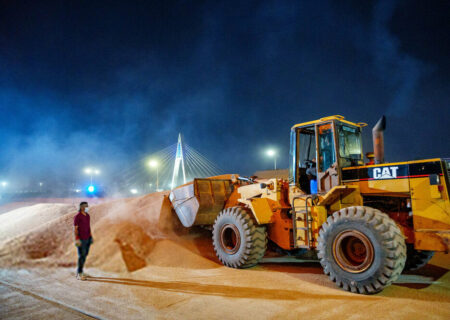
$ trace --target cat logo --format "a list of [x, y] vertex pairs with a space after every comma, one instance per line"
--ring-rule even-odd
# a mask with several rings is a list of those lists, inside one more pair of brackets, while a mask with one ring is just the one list
[[389, 167], [375, 168], [373, 170], [373, 178], [376, 179], [393, 179], [397, 178], [397, 171], [399, 167], [397, 166], [393, 167]]

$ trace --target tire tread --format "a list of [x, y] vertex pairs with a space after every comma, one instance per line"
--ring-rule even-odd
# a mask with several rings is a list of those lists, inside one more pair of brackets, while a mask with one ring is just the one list
[[[226, 266], [234, 268], [249, 268], [258, 264], [265, 254], [267, 246], [267, 235], [265, 226], [256, 226], [249, 213], [242, 207], [232, 207], [223, 210], [216, 218], [213, 228], [213, 243], [215, 252], [220, 261]], [[247, 245], [240, 258], [236, 264], [236, 262], [232, 263], [228, 262], [222, 254], [227, 255], [217, 248], [221, 245], [215, 242], [214, 232], [217, 232], [216, 227], [217, 222], [225, 216], [232, 216], [241, 226], [245, 233], [240, 236], [246, 238]]]
[[[340, 287], [345, 290], [353, 292], [358, 292], [362, 294], [371, 294], [379, 292], [385, 287], [396, 281], [405, 267], [406, 253], [406, 248], [405, 239], [400, 230], [392, 219], [386, 214], [374, 208], [361, 206], [355, 206], [342, 209], [333, 213], [322, 226], [319, 233], [318, 244], [318, 256], [323, 267], [325, 274]], [[366, 283], [357, 283], [353, 280], [348, 283], [333, 271], [330, 261], [334, 257], [328, 257], [326, 250], [326, 240], [332, 229], [333, 225], [347, 221], [359, 221], [364, 224], [370, 225], [381, 237], [382, 241], [381, 245], [386, 254], [385, 263], [381, 272], [378, 273], [378, 276]]]

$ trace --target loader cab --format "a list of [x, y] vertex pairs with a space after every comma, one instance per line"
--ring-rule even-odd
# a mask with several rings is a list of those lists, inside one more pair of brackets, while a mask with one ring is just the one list
[[295, 185], [307, 194], [314, 193], [314, 183], [311, 182], [312, 178], [311, 171], [315, 172], [318, 193], [324, 193], [341, 183], [341, 169], [347, 167], [363, 165], [363, 156], [361, 136], [361, 127], [366, 124], [360, 123], [352, 123], [344, 120], [343, 116], [331, 116], [315, 121], [305, 123], [294, 126], [291, 131], [290, 166], [290, 184]]

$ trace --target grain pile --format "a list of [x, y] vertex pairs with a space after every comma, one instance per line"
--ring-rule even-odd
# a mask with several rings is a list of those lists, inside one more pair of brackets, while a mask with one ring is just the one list
[[0, 241], [5, 241], [10, 238], [16, 237], [22, 234], [28, 233], [37, 227], [41, 226], [51, 220], [63, 216], [76, 210], [74, 206], [70, 204], [46, 204], [42, 203], [40, 204], [36, 204], [15, 209], [0, 215]]
[[[198, 230], [188, 230], [182, 227], [172, 209], [166, 192], [146, 195], [142, 197], [116, 200], [90, 206], [91, 225], [94, 241], [86, 266], [113, 272], [131, 272], [141, 269], [150, 264], [162, 266], [187, 266], [195, 268], [214, 263], [209, 259], [202, 257], [198, 248], [207, 245], [200, 240]], [[38, 265], [68, 267], [76, 265], [76, 248], [73, 244], [73, 218], [78, 209], [72, 204], [38, 204], [6, 213], [0, 216], [1, 236], [4, 241], [0, 244], [1, 266], [29, 266]]]
[[[105, 319], [247, 319], [252, 316], [261, 319], [297, 319], [306, 315], [312, 319], [366, 319], [368, 315], [381, 319], [450, 319], [450, 255], [436, 254], [429, 265], [417, 272], [402, 274], [397, 282], [379, 294], [372, 296], [355, 295], [338, 289], [323, 273], [320, 263], [300, 260], [294, 257], [266, 257], [257, 267], [241, 270], [224, 267], [218, 262], [213, 250], [210, 231], [198, 228], [183, 229], [172, 210], [166, 193], [157, 193], [135, 198], [115, 200], [89, 205], [94, 239], [85, 269], [91, 276], [85, 281], [77, 281], [74, 276], [77, 256], [73, 240], [73, 219], [77, 208], [57, 205], [35, 206], [32, 213], [17, 211], [7, 219], [13, 225], [15, 219], [20, 219], [20, 224], [10, 229], [8, 238], [0, 243], [0, 319], [42, 319], [51, 316], [59, 318], [75, 319], [73, 310], [39, 297], [46, 297]], [[6, 282], [26, 291], [16, 290], [1, 283]]]

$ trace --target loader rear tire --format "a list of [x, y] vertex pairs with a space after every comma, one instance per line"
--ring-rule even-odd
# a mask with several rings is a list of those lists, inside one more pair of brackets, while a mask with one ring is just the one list
[[260, 226], [256, 225], [248, 212], [243, 207], [234, 207], [225, 209], [219, 214], [214, 223], [212, 236], [213, 240], [214, 249], [218, 258], [225, 266], [235, 268], [248, 268], [256, 265], [263, 257], [265, 253], [267, 245], [267, 238], [265, 226]]
[[420, 250], [416, 250], [412, 244], [408, 244], [407, 247], [407, 257], [405, 265], [405, 270], [412, 271], [417, 270], [423, 267], [430, 261], [434, 254], [434, 251]]
[[374, 208], [358, 206], [341, 209], [330, 216], [319, 231], [318, 246], [318, 255], [325, 274], [340, 287], [350, 292], [365, 294], [373, 294], [379, 292], [397, 280], [405, 265], [406, 257], [406, 247], [404, 238], [400, 230], [395, 223], [389, 216]]

